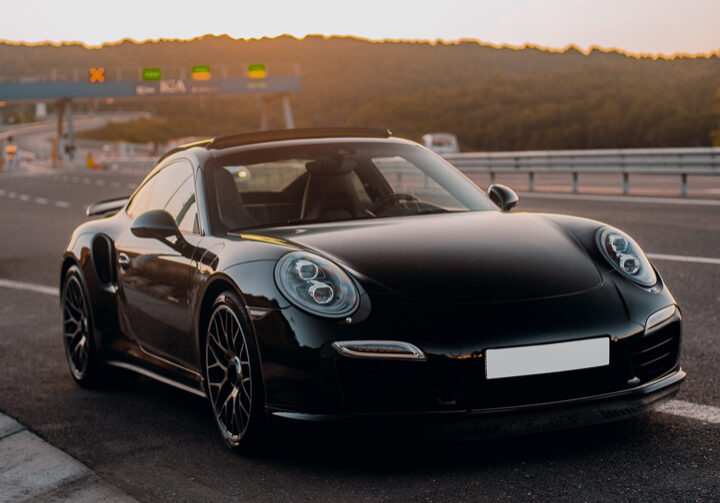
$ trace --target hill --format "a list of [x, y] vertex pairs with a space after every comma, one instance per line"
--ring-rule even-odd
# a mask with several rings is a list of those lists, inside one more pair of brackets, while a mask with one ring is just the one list
[[[85, 71], [92, 66], [119, 67], [208, 65], [215, 67], [243, 68], [245, 64], [260, 62], [277, 67], [287, 63], [300, 64], [303, 90], [291, 98], [297, 126], [363, 125], [390, 128], [398, 134], [417, 139], [423, 132], [444, 131], [457, 133], [464, 149], [500, 150], [507, 149], [703, 146], [711, 144], [712, 132], [719, 127], [716, 90], [720, 87], [720, 60], [716, 57], [658, 59], [594, 50], [586, 55], [573, 48], [558, 52], [529, 47], [521, 49], [497, 48], [471, 41], [450, 44], [419, 42], [373, 42], [355, 38], [310, 36], [300, 40], [287, 36], [256, 40], [236, 40], [226, 36], [208, 36], [187, 41], [167, 40], [140, 43], [125, 41], [92, 50], [79, 45], [34, 45], [0, 44], [0, 58], [4, 76], [35, 74], [57, 68], [61, 73], [75, 68]], [[197, 98], [150, 99], [113, 105], [153, 110], [158, 117], [126, 125], [111, 125], [91, 136], [136, 141], [164, 141], [172, 137], [214, 135], [258, 129], [258, 113], [252, 96], [221, 96]], [[280, 113], [272, 115], [272, 127], [282, 127]]]

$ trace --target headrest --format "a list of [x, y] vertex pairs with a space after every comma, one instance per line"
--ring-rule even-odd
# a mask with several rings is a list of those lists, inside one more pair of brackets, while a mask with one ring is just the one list
[[357, 166], [358, 162], [353, 159], [340, 159], [327, 157], [319, 159], [306, 163], [306, 169], [313, 175], [344, 175], [353, 171]]

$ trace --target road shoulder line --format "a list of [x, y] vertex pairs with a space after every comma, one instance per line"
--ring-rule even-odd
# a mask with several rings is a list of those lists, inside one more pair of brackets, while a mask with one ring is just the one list
[[645, 203], [679, 205], [712, 206], [720, 206], [720, 200], [710, 199], [677, 198], [671, 197], [630, 196], [595, 194], [584, 194], [580, 193], [576, 194], [545, 192], [519, 192], [518, 194], [521, 198], [536, 199], [551, 199], [555, 200], [560, 199], [568, 200], [589, 201], [614, 202], [637, 203]]
[[670, 414], [692, 419], [714, 424], [720, 424], [720, 407], [697, 404], [681, 400], [671, 400], [659, 406], [656, 410], [663, 413]]
[[36, 284], [4, 279], [0, 279], [0, 287], [10, 288], [20, 290], [31, 291], [31, 292], [54, 296], [58, 296], [59, 292], [57, 288]]
[[662, 260], [683, 262], [696, 263], [709, 264], [720, 265], [720, 258], [702, 257], [691, 256], [675, 255], [652, 253], [648, 253], [647, 255], [650, 259], [655, 260]]

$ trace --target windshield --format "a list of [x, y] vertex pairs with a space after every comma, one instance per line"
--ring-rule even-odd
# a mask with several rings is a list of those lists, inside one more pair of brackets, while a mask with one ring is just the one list
[[219, 157], [209, 169], [211, 208], [217, 211], [215, 219], [227, 232], [253, 228], [336, 221], [411, 216], [435, 213], [477, 211], [497, 209], [481, 190], [441, 158], [416, 145], [391, 142], [316, 142], [288, 147], [260, 149]]

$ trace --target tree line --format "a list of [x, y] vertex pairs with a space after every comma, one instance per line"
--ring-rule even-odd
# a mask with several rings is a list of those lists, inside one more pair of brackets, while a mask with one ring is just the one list
[[[290, 97], [297, 127], [326, 126], [367, 126], [389, 128], [397, 135], [417, 139], [426, 132], [442, 131], [456, 133], [464, 150], [499, 150], [707, 146], [720, 143], [720, 61], [717, 56], [661, 58], [641, 57], [596, 49], [585, 55], [573, 47], [561, 52], [528, 47], [520, 49], [498, 48], [472, 41], [456, 43], [405, 42], [373, 42], [356, 38], [311, 36], [300, 40], [289, 36], [251, 40], [236, 40], [226, 36], [207, 36], [187, 41], [168, 40], [139, 43], [125, 41], [91, 50], [80, 45], [36, 45], [0, 44], [0, 56], [6, 77], [103, 65], [107, 67], [175, 66], [203, 64], [229, 72], [242, 72], [243, 64], [266, 63], [269, 70], [299, 65], [303, 89]], [[156, 117], [125, 124], [112, 124], [84, 135], [98, 139], [161, 142], [184, 136], [211, 136], [255, 130], [259, 127], [259, 108], [253, 96], [208, 96], [200, 97], [120, 100], [99, 107], [152, 110]], [[279, 104], [272, 107], [271, 127], [283, 127]]]

